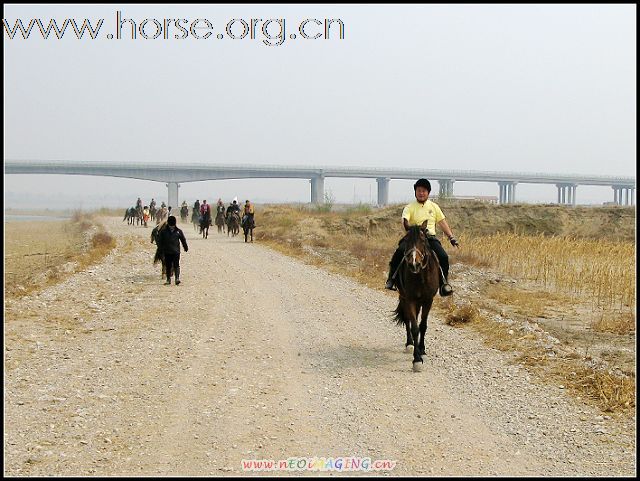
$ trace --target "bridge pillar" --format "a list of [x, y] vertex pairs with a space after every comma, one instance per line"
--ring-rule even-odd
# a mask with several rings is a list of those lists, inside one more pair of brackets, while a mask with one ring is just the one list
[[376, 178], [377, 184], [377, 206], [385, 206], [388, 204], [389, 190], [389, 186], [390, 178], [386, 177], [386, 178]]
[[439, 183], [439, 198], [444, 197], [448, 198], [453, 197], [453, 185], [455, 181], [450, 179], [443, 179], [438, 181]]
[[324, 176], [318, 176], [310, 178], [311, 188], [311, 203], [316, 204], [324, 203], [325, 199], [324, 198]]
[[623, 205], [627, 206], [631, 205], [635, 205], [635, 188], [631, 186], [612, 186], [614, 193], [614, 202], [618, 205]]
[[576, 206], [576, 192], [577, 184], [556, 184], [558, 191], [558, 204], [569, 205]]
[[498, 182], [499, 186], [499, 204], [510, 203], [515, 203], [515, 195], [517, 182], [509, 182], [501, 181], [503, 182]]
[[165, 185], [168, 187], [168, 199], [167, 206], [172, 206], [172, 215], [176, 215], [178, 211], [178, 192], [179, 184], [175, 182], [170, 182]]

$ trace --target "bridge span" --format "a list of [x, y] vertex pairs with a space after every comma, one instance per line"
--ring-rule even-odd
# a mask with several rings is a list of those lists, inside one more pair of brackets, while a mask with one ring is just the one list
[[439, 197], [454, 195], [454, 182], [492, 182], [498, 184], [499, 203], [514, 203], [516, 199], [516, 186], [521, 183], [544, 184], [555, 184], [557, 188], [557, 204], [576, 205], [576, 190], [579, 185], [610, 186], [613, 190], [613, 203], [620, 205], [635, 205], [635, 195], [636, 181], [635, 177], [602, 176], [570, 174], [506, 172], [463, 170], [418, 169], [316, 166], [256, 165], [200, 163], [168, 163], [40, 160], [4, 160], [5, 174], [49, 174], [111, 176], [163, 182], [168, 189], [168, 205], [178, 206], [178, 192], [180, 183], [210, 180], [258, 178], [301, 178], [310, 180], [310, 199], [313, 204], [325, 202], [324, 189], [324, 179], [330, 177], [363, 178], [375, 178], [377, 183], [377, 203], [381, 206], [388, 204], [389, 182], [394, 179], [417, 179], [423, 177], [439, 183]]

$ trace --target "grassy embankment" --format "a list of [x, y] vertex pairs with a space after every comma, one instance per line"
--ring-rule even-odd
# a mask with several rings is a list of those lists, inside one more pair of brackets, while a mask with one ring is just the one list
[[75, 211], [69, 221], [17, 221], [5, 223], [5, 297], [21, 297], [61, 281], [72, 274], [98, 262], [115, 247], [116, 241], [96, 220], [96, 215]]
[[[449, 253], [452, 266], [450, 276], [455, 288], [457, 272], [473, 272], [477, 279], [478, 292], [463, 298], [436, 298], [434, 312], [454, 326], [474, 329], [490, 347], [518, 353], [517, 361], [535, 374], [540, 381], [562, 385], [573, 395], [600, 407], [603, 411], [630, 414], [635, 408], [635, 230], [635, 209], [615, 207], [600, 208], [522, 205], [498, 206], [473, 202], [462, 203], [443, 200], [440, 204], [462, 246], [456, 251], [443, 242]], [[326, 206], [264, 206], [256, 212], [256, 239], [279, 251], [332, 271], [348, 275], [373, 288], [382, 290], [390, 257], [402, 234], [399, 220], [403, 205], [373, 210], [364, 204], [335, 212]], [[561, 349], [550, 349], [531, 328], [540, 325], [559, 340]], [[515, 282], [501, 282], [502, 276], [511, 278]]]

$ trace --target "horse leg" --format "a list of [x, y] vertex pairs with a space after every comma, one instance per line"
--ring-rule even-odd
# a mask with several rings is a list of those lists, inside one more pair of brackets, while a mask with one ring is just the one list
[[425, 339], [427, 327], [428, 322], [427, 321], [429, 313], [433, 302], [432, 298], [427, 301], [423, 303], [422, 307], [420, 329], [420, 337], [418, 346], [421, 354], [426, 354], [425, 343]]
[[410, 322], [405, 321], [406, 333], [406, 337], [405, 352], [412, 352], [414, 345], [414, 343], [412, 335], [410, 326]]
[[413, 353], [413, 368], [414, 372], [418, 372], [421, 370], [423, 361], [419, 347], [419, 333], [420, 331], [418, 323], [419, 305], [415, 302], [406, 302], [404, 306], [404, 318], [411, 321], [404, 321], [408, 324], [411, 323], [411, 334], [414, 346]]
[[251, 242], [253, 242], [253, 228], [251, 228], [250, 232]]

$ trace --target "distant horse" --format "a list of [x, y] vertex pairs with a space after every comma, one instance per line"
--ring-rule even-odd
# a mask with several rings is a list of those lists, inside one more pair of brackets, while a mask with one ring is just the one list
[[225, 221], [224, 214], [222, 211], [218, 212], [216, 216], [215, 223], [218, 229], [218, 233], [224, 233], [225, 231]]
[[144, 223], [144, 216], [143, 211], [144, 213], [143, 206], [140, 205], [136, 207], [136, 224], [139, 225]]
[[131, 207], [127, 209], [126, 208], [125, 215], [122, 221], [127, 220], [127, 225], [133, 225], [136, 221], [136, 219], [140, 220], [138, 216], [138, 212], [135, 207]]
[[248, 240], [249, 232], [250, 236], [251, 242], [253, 242], [253, 230], [255, 226], [254, 216], [250, 214], [243, 216], [242, 222], [242, 226], [244, 234], [245, 244]]
[[158, 244], [159, 233], [168, 225], [164, 222], [155, 226], [151, 233], [151, 243], [155, 243], [157, 247], [153, 262], [155, 266], [159, 262], [161, 262], [162, 269], [161, 272], [161, 277], [164, 279], [166, 275], [166, 267], [164, 253], [164, 247]]
[[200, 219], [199, 212], [195, 207], [192, 211], [191, 221], [194, 227], [194, 231], [199, 229]]
[[168, 211], [167, 207], [162, 207], [156, 211], [156, 224], [160, 224], [168, 218]]
[[239, 233], [240, 225], [240, 221], [239, 214], [234, 211], [228, 216], [227, 223], [227, 233], [229, 237], [230, 233], [234, 238]]
[[[396, 280], [399, 296], [399, 302], [395, 312], [394, 319], [398, 324], [406, 327], [407, 338], [405, 348], [408, 352], [410, 344], [413, 346], [413, 371], [420, 371], [423, 363], [422, 356], [425, 352], [425, 337], [427, 326], [427, 318], [432, 305], [433, 299], [439, 288], [440, 272], [440, 266], [436, 254], [428, 247], [426, 228], [419, 226], [412, 226], [401, 243], [404, 247], [404, 255], [397, 272]], [[421, 310], [421, 321], [418, 326], [418, 316]]]
[[180, 213], [181, 220], [182, 222], [186, 222], [188, 218], [188, 207], [185, 205], [184, 204], [181, 208]]
[[200, 223], [200, 227], [203, 238], [208, 238], [208, 232], [209, 228], [212, 224], [211, 219], [211, 214], [210, 210], [208, 210], [201, 216]]

